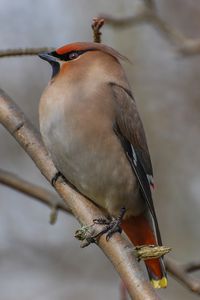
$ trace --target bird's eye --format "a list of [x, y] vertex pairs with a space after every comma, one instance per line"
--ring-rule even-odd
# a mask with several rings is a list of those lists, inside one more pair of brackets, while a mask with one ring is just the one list
[[69, 59], [70, 60], [76, 59], [76, 58], [80, 55], [76, 52], [73, 52], [69, 53], [69, 57], [68, 55]]

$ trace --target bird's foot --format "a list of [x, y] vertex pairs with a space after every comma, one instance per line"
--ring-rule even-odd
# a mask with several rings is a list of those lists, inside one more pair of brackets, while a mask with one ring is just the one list
[[[81, 246], [82, 248], [86, 247], [92, 243], [97, 243], [97, 241], [103, 234], [107, 233], [106, 238], [107, 242], [115, 232], [120, 232], [121, 234], [122, 230], [120, 226], [121, 222], [126, 211], [125, 208], [122, 208], [118, 217], [116, 218], [110, 218], [112, 217], [104, 218], [93, 219], [93, 224], [89, 226], [83, 226], [78, 230], [76, 231], [75, 236], [77, 239], [81, 241]], [[99, 228], [95, 228], [96, 223], [98, 225], [104, 225], [103, 229], [99, 232]]]
[[110, 218], [110, 217], [106, 219], [102, 218], [93, 220], [94, 224], [96, 224], [105, 225], [105, 226], [99, 233], [94, 236], [93, 235], [93, 239], [97, 239], [98, 238], [104, 234], [106, 233], [106, 239], [107, 241], [111, 238], [113, 234], [117, 232], [121, 233], [122, 231], [121, 226], [120, 228], [121, 222], [126, 211], [125, 207], [121, 208], [119, 216], [116, 218]]
[[68, 184], [69, 186], [75, 190], [80, 193], [76, 187], [69, 181], [68, 181], [60, 171], [59, 171], [56, 173], [55, 174], [51, 180], [51, 183], [54, 188], [55, 186], [55, 184], [60, 177], [62, 179], [64, 183]]

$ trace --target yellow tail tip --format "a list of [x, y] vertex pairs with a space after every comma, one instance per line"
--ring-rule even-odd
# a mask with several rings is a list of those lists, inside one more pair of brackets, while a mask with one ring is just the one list
[[154, 288], [158, 289], [161, 288], [166, 288], [167, 286], [167, 284], [168, 282], [166, 277], [161, 278], [163, 279], [156, 280], [152, 279], [151, 282]]

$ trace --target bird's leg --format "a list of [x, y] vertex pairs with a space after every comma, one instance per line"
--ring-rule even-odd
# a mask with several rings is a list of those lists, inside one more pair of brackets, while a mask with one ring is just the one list
[[121, 208], [119, 216], [116, 218], [102, 219], [104, 218], [96, 219], [94, 221], [95, 224], [105, 225], [105, 226], [99, 233], [94, 236], [93, 237], [93, 238], [97, 238], [106, 233], [106, 239], [107, 241], [111, 238], [113, 234], [117, 232], [121, 233], [122, 231], [121, 226], [120, 228], [121, 222], [126, 211], [125, 207]]

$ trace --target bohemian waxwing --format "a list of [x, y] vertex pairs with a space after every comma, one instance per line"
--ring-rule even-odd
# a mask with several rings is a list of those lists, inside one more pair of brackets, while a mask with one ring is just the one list
[[[43, 53], [38, 56], [47, 61], [51, 64], [53, 70], [52, 79], [42, 95], [39, 109], [40, 129], [45, 144], [57, 168], [71, 184], [95, 203], [103, 208], [111, 217], [117, 217], [123, 206], [126, 210], [121, 226], [134, 245], [162, 244], [152, 198], [151, 189], [153, 185], [153, 175], [151, 162], [143, 126], [128, 82], [120, 61], [125, 58], [113, 49], [103, 44], [80, 42], [63, 46], [55, 51], [48, 53]], [[163, 258], [146, 260], [145, 262], [151, 282], [155, 288], [166, 287], [167, 281]]]

